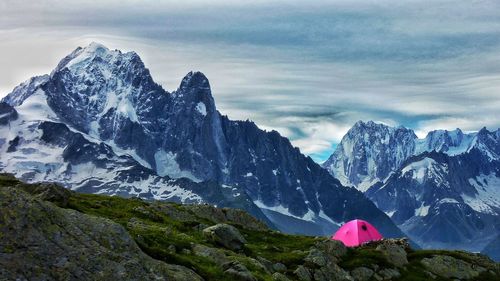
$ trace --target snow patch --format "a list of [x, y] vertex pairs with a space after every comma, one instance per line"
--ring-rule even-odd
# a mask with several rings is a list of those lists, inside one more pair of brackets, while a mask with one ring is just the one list
[[[425, 206], [425, 205], [422, 204], [419, 208], [415, 209], [415, 216], [418, 216], [423, 217], [428, 215], [428, 210], [429, 212], [430, 205]], [[395, 211], [393, 211], [391, 215], [392, 218], [392, 216]]]
[[290, 213], [289, 208], [287, 208], [281, 205], [269, 206], [265, 205], [262, 201], [258, 200], [257, 200], [253, 202], [257, 207], [261, 209], [265, 209], [277, 212], [282, 214], [288, 216], [303, 220], [309, 221], [313, 221], [316, 216], [314, 212], [308, 208], [308, 212], [301, 217], [294, 215]]
[[198, 102], [197, 106], [196, 104], [196, 109], [201, 115], [206, 116], [207, 114], [206, 107], [204, 103], [202, 102]]
[[496, 214], [493, 207], [500, 208], [500, 178], [496, 177], [495, 173], [492, 173], [488, 175], [482, 175], [469, 179], [469, 183], [474, 186], [477, 192], [476, 196], [471, 196], [463, 195], [461, 196], [465, 203], [469, 206], [476, 211], [483, 213], [492, 214]]
[[155, 160], [155, 164], [158, 175], [163, 176], [168, 176], [174, 178], [187, 178], [193, 180], [194, 182], [198, 182], [202, 181], [198, 179], [190, 172], [181, 170], [179, 165], [176, 160], [177, 155], [171, 152], [166, 152], [161, 149], [156, 152], [154, 156]]

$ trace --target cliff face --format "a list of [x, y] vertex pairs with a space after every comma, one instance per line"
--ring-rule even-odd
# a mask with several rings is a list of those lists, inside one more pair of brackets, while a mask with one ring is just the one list
[[182, 205], [171, 203], [75, 193], [54, 184], [24, 184], [5, 174], [0, 176], [0, 270], [0, 280], [232, 280], [427, 280], [432, 277], [441, 280], [494, 280], [500, 276], [500, 267], [485, 256], [455, 251], [413, 251], [404, 239], [389, 239], [352, 249], [345, 248], [342, 243], [324, 238], [287, 235], [268, 229], [265, 224], [241, 210], [226, 208], [218, 208], [208, 205]]

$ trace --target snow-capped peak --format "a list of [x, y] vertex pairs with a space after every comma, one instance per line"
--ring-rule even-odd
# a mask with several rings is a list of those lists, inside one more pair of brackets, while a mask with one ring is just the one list
[[42, 75], [40, 76], [35, 76], [15, 87], [12, 92], [3, 98], [2, 101], [10, 105], [15, 107], [20, 105], [31, 95], [37, 90], [37, 88], [48, 81], [49, 77], [48, 75]]
[[466, 153], [474, 147], [491, 160], [500, 158], [500, 141], [497, 133], [483, 129], [477, 133], [465, 133], [458, 129], [452, 131], [442, 130], [430, 131], [425, 138], [419, 139], [413, 130], [402, 127], [392, 127], [371, 121], [365, 122], [358, 120], [343, 138], [335, 151], [323, 165], [327, 169], [344, 184], [356, 186], [359, 190], [364, 191], [378, 181], [383, 181], [402, 165], [405, 160], [412, 156], [431, 151], [443, 152], [451, 156]]

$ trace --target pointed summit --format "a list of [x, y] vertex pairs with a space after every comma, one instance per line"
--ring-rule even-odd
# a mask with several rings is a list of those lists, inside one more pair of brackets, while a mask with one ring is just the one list
[[184, 90], [188, 88], [201, 88], [210, 89], [210, 85], [208, 80], [206, 76], [201, 72], [197, 71], [191, 71], [183, 78], [179, 89]]

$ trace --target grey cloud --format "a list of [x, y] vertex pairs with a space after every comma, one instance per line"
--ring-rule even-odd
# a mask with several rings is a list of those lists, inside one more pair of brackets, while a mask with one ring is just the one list
[[58, 60], [77, 46], [93, 41], [101, 41], [113, 48], [137, 51], [151, 70], [152, 76], [169, 90], [175, 89], [183, 75], [192, 70], [201, 70], [209, 77], [220, 112], [236, 119], [251, 119], [265, 129], [276, 129], [288, 137], [305, 152], [319, 161], [329, 153], [348, 128], [358, 120], [373, 120], [414, 128], [420, 133], [430, 129], [462, 127], [466, 130], [500, 126], [500, 23], [500, 1], [484, 1], [472, 3], [450, 1], [320, 1], [309, 4], [301, 1], [259, 2], [250, 4], [237, 1], [213, 1], [209, 4], [202, 1], [107, 1], [98, 5], [93, 1], [72, 1], [71, 5], [61, 1], [36, 1], [24, 2], [7, 0], [0, 3], [0, 63], [4, 66], [0, 70], [0, 88], [3, 92], [32, 75], [49, 72]]

